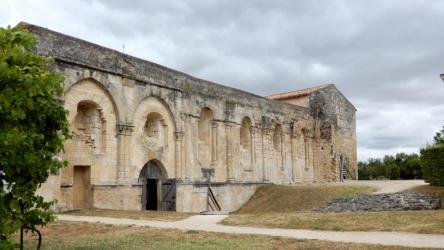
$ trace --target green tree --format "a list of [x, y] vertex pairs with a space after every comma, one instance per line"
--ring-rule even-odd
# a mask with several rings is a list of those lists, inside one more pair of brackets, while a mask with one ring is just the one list
[[434, 139], [434, 144], [436, 145], [440, 144], [444, 144], [444, 126], [435, 134]]
[[431, 185], [444, 186], [444, 125], [441, 130], [436, 133], [434, 137], [434, 145], [429, 145], [425, 147], [420, 150], [421, 168], [422, 175], [425, 181]]
[[23, 233], [28, 230], [39, 235], [39, 248], [41, 244], [41, 235], [36, 226], [45, 225], [53, 220], [53, 216], [49, 209], [52, 203], [44, 201], [42, 196], [36, 194], [37, 189], [44, 183], [50, 174], [63, 167], [65, 163], [57, 159], [57, 154], [63, 150], [63, 140], [69, 137], [68, 124], [66, 116], [66, 112], [57, 97], [62, 95], [63, 89], [63, 75], [49, 70], [55, 60], [38, 55], [35, 50], [35, 38], [31, 33], [23, 29], [7, 27], [9, 28], [0, 28], [0, 171], [0, 248], [6, 249], [16, 247], [17, 243], [10, 236], [20, 229], [21, 249], [23, 245]]
[[421, 164], [424, 180], [432, 185], [440, 186], [444, 186], [444, 144], [438, 144], [436, 145], [428, 146], [420, 150], [421, 156]]
[[390, 155], [386, 155], [382, 158], [372, 158], [367, 161], [369, 162], [359, 162], [358, 165], [359, 179], [363, 180], [368, 179], [416, 179], [422, 177], [421, 164], [421, 159], [418, 154], [413, 153], [411, 154], [402, 153], [398, 153], [394, 156]]
[[368, 164], [364, 162], [358, 162], [358, 174], [359, 180], [369, 180], [369, 171]]
[[383, 163], [382, 163], [381, 159], [375, 158], [370, 158], [368, 161], [368, 167], [369, 175], [370, 179], [382, 179], [387, 178], [387, 175], [386, 170]]
[[414, 179], [421, 178], [421, 160], [418, 154], [413, 153], [411, 154], [399, 153], [395, 155], [396, 159], [396, 162], [400, 169], [400, 175], [401, 179]]
[[397, 162], [395, 157], [390, 155], [385, 155], [382, 162], [382, 165], [384, 169], [384, 177], [392, 180], [399, 179], [400, 175], [399, 166], [398, 168]]

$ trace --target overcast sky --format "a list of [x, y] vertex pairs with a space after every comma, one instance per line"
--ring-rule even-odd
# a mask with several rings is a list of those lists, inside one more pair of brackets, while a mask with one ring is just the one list
[[444, 72], [444, 1], [423, 0], [343, 1], [326, 0], [322, 1], [278, 1], [274, 0], [254, 1], [203, 0], [199, 1], [150, 1], [110, 0], [94, 1], [0, 0], [0, 26], [15, 25], [21, 20], [77, 37], [121, 51], [125, 43], [124, 52], [145, 59], [206, 79], [259, 94], [264, 95], [333, 82], [358, 109], [357, 116], [358, 159], [364, 160], [398, 152], [417, 152], [419, 148], [432, 141], [433, 134], [444, 124], [444, 83], [439, 78], [439, 74]]

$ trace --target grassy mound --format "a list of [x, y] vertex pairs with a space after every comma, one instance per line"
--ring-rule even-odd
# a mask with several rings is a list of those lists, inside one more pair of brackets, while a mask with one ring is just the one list
[[297, 212], [279, 213], [245, 214], [233, 215], [224, 220], [221, 224], [235, 226], [246, 226], [276, 228], [303, 229], [322, 230], [347, 231], [399, 231], [416, 233], [437, 234], [444, 234], [444, 209], [438, 210], [402, 211], [366, 212], [334, 213]]
[[363, 186], [351, 186], [329, 185], [268, 185], [259, 188], [249, 201], [237, 213], [244, 214], [269, 213], [284, 212], [293, 212], [325, 206], [330, 199], [335, 198], [352, 196], [358, 194], [363, 194], [373, 192], [374, 188]]
[[[221, 224], [236, 226], [249, 226], [275, 228], [326, 230], [349, 231], [396, 231], [433, 234], [444, 234], [444, 209], [435, 210], [409, 211], [360, 212], [342, 213], [301, 212], [300, 210], [323, 206], [332, 198], [372, 192], [372, 188], [360, 186], [344, 186], [329, 184], [331, 185], [306, 185], [282, 186], [272, 185], [261, 188], [238, 213], [225, 219]], [[426, 186], [420, 186], [408, 190], [432, 195], [444, 199], [444, 187]]]

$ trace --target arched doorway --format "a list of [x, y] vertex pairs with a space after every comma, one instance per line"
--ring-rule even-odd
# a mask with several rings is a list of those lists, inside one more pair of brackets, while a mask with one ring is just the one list
[[142, 197], [141, 202], [142, 206], [142, 210], [154, 210], [171, 211], [175, 211], [175, 200], [176, 194], [175, 183], [175, 179], [168, 179], [166, 172], [164, 168], [161, 163], [155, 160], [151, 160], [146, 163], [140, 172], [139, 177], [139, 183], [143, 183], [142, 190]]

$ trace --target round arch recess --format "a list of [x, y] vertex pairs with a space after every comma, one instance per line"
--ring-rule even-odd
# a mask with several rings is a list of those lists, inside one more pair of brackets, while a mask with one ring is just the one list
[[167, 171], [161, 162], [155, 159], [148, 161], [143, 167], [139, 173], [139, 182], [143, 179], [167, 179], [168, 177]]
[[[156, 96], [149, 96], [142, 101], [135, 110], [133, 118], [134, 131], [131, 135], [131, 143], [130, 164], [135, 167], [135, 171], [133, 173], [133, 178], [138, 178], [139, 174], [146, 162], [153, 159], [157, 159], [158, 162], [161, 162], [166, 172], [170, 173], [174, 173], [175, 153], [175, 146], [174, 133], [176, 130], [176, 123], [173, 115], [168, 105], [163, 100]], [[164, 141], [158, 145], [162, 147], [162, 150], [157, 150], [155, 144], [147, 135], [147, 122], [151, 117], [158, 117], [155, 119], [161, 119], [164, 133], [166, 133], [160, 137]], [[172, 176], [168, 178], [175, 178]]]
[[115, 101], [107, 90], [97, 81], [91, 78], [87, 78], [79, 81], [71, 86], [64, 94], [65, 108], [69, 111], [68, 116], [68, 121], [71, 123], [74, 119], [77, 113], [77, 107], [78, 103], [88, 101], [96, 103], [103, 111], [106, 115], [110, 116], [114, 116], [114, 124], [118, 123], [117, 122], [118, 116], [118, 109], [115, 103]]
[[[91, 173], [93, 177], [97, 173], [101, 173], [101, 180], [114, 181], [117, 177], [117, 155], [113, 149], [117, 147], [117, 140], [115, 134], [117, 119], [117, 110], [113, 100], [108, 92], [104, 89], [102, 85], [96, 81], [88, 78], [77, 82], [68, 88], [64, 95], [64, 107], [69, 112], [67, 116], [71, 131], [76, 131], [77, 127], [76, 120], [77, 115], [81, 112], [85, 111], [82, 107], [88, 106], [88, 110], [95, 111], [101, 119], [94, 122], [98, 122], [102, 121], [100, 132], [95, 132], [95, 134], [100, 134], [100, 147], [95, 148], [95, 153], [106, 154], [106, 157], [102, 156], [101, 158], [107, 158], [106, 164], [101, 161], [96, 161], [95, 154], [90, 151], [91, 146], [90, 142], [81, 135], [68, 140], [65, 145], [65, 157], [68, 162], [69, 166], [78, 165], [95, 165]], [[64, 182], [72, 183], [72, 168], [69, 167], [62, 170], [62, 178]], [[85, 143], [77, 143], [73, 140], [80, 140]]]

